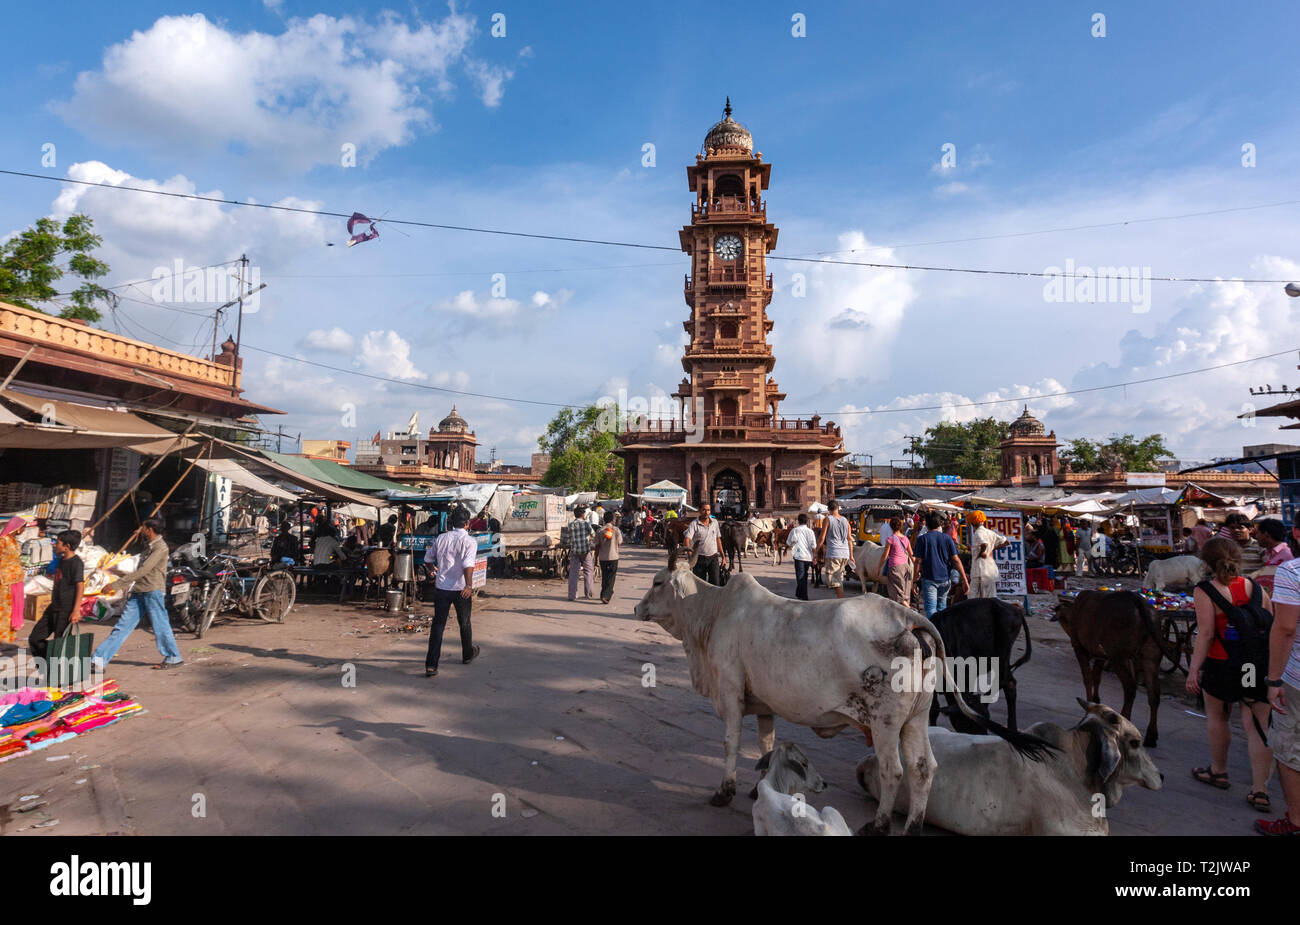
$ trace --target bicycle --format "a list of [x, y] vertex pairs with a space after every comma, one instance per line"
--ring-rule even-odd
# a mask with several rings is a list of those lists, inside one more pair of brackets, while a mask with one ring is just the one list
[[195, 637], [201, 638], [219, 614], [233, 612], [244, 618], [257, 619], [270, 623], [282, 623], [296, 600], [296, 586], [290, 573], [282, 565], [274, 565], [264, 558], [250, 563], [242, 563], [226, 553], [209, 558], [202, 572], [204, 578], [212, 582], [208, 589]]

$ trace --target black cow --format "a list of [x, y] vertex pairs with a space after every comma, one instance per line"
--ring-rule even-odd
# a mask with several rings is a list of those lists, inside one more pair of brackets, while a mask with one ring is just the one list
[[[947, 656], [956, 659], [995, 660], [1000, 688], [1006, 697], [1009, 729], [1016, 730], [1016, 686], [1013, 671], [1030, 659], [1032, 645], [1024, 611], [1021, 607], [993, 598], [972, 598], [952, 605], [934, 615], [932, 621], [941, 634]], [[952, 693], [945, 690], [944, 694], [948, 707], [943, 711], [949, 715], [954, 731], [970, 734], [980, 734], [984, 732], [956, 709]], [[985, 717], [989, 716], [989, 705], [981, 701], [977, 690], [969, 690], [963, 693], [967, 703]], [[1026, 643], [1024, 656], [1012, 664], [1011, 657], [1013, 645], [1023, 627]], [[930, 724], [935, 726], [940, 709], [937, 692], [931, 704]], [[970, 672], [966, 672], [960, 676], [970, 677]]]
[[729, 520], [720, 522], [720, 535], [722, 543], [723, 551], [731, 565], [743, 573], [743, 561], [745, 544], [748, 537], [748, 528], [746, 521]]

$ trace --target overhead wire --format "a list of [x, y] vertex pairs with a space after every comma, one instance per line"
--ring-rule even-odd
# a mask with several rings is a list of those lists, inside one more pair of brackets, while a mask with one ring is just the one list
[[[0, 169], [0, 175], [42, 180], [241, 207], [345, 219], [353, 214], [272, 203], [263, 203], [163, 190], [154, 190], [131, 186], [4, 169]], [[489, 228], [384, 217], [383, 222], [396, 225], [560, 242], [675, 252], [681, 252], [681, 246], [665, 245]], [[1097, 278], [1091, 273], [1003, 270], [922, 265], [886, 264], [863, 261], [831, 260], [821, 257], [767, 255], [767, 260], [775, 260], [885, 269], [1041, 278]], [[1221, 283], [1230, 281], [1286, 284], [1291, 280], [1271, 279], [1246, 279], [1213, 277], [1137, 276], [1110, 274], [1105, 279], [1137, 279], [1145, 281]], [[1192, 213], [1179, 216], [1156, 217], [1100, 224], [1096, 227], [1113, 227], [1117, 225], [1170, 220], [1177, 218], [1279, 207], [1300, 201], [1295, 200]], [[1055, 232], [1048, 230], [1041, 232], [1022, 232], [1019, 236]]]

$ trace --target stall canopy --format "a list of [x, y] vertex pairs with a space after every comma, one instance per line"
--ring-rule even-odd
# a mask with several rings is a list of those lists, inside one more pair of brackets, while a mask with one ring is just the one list
[[652, 503], [685, 503], [687, 493], [685, 488], [668, 480], [663, 480], [645, 488], [640, 495], [645, 501]]
[[[265, 455], [266, 451], [260, 451], [212, 437], [215, 450], [211, 456], [236, 460], [246, 467], [265, 468], [288, 483], [299, 486], [309, 495], [328, 499], [332, 501], [359, 504], [371, 509], [387, 506], [384, 500], [323, 481], [300, 472]], [[306, 461], [296, 457], [288, 458]]]
[[233, 459], [210, 459], [200, 458], [196, 463], [209, 472], [227, 478], [232, 482], [257, 494], [284, 500], [293, 501], [297, 499], [296, 495], [261, 478]]
[[131, 413], [35, 396], [10, 390], [0, 392], [0, 447], [30, 449], [90, 449], [110, 447], [127, 447], [140, 452], [158, 455], [185, 448], [194, 441], [157, 426]]
[[319, 460], [279, 453], [261, 448], [258, 453], [271, 461], [317, 481], [356, 491], [372, 494], [396, 490], [409, 492], [411, 487], [359, 472], [330, 460]]

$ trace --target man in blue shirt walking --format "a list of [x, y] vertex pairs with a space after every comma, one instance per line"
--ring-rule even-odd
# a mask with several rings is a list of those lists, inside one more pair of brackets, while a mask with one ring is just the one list
[[940, 530], [941, 518], [937, 512], [931, 510], [926, 517], [927, 531], [917, 538], [914, 549], [915, 556], [921, 563], [922, 597], [926, 619], [930, 618], [937, 612], [946, 608], [951, 584], [950, 568], [955, 570], [960, 577], [963, 594], [969, 589], [969, 583], [954, 540], [945, 532]]

